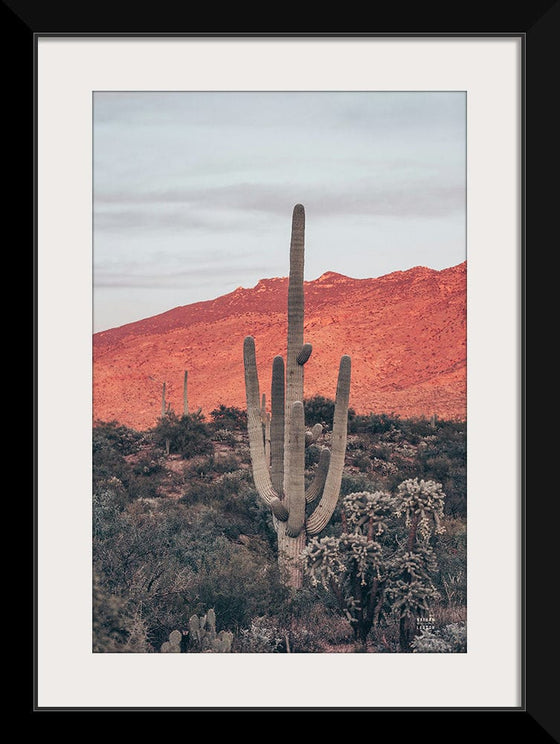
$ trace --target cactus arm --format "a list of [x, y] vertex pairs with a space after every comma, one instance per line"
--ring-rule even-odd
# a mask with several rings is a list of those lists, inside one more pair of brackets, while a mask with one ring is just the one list
[[330, 451], [327, 447], [323, 447], [320, 454], [320, 457], [315, 475], [311, 483], [306, 490], [305, 497], [307, 503], [311, 503], [317, 499], [322, 493], [328, 472], [330, 460]]
[[346, 355], [341, 358], [337, 386], [333, 424], [331, 455], [328, 472], [321, 500], [307, 520], [306, 529], [308, 535], [315, 535], [322, 531], [332, 516], [339, 496], [345, 457], [347, 437], [348, 412], [350, 385], [351, 363], [350, 357]]
[[312, 345], [309, 343], [305, 343], [296, 357], [296, 361], [298, 365], [302, 366], [309, 360], [312, 350]]
[[279, 496], [272, 486], [269, 470], [266, 462], [261, 419], [261, 411], [254, 339], [249, 335], [244, 342], [244, 359], [248, 422], [248, 431], [254, 483], [259, 495], [270, 507], [273, 513], [279, 520], [284, 521], [288, 518], [287, 510], [280, 500]]
[[303, 528], [305, 517], [305, 489], [304, 474], [305, 464], [304, 411], [302, 401], [297, 401], [293, 403], [290, 419], [290, 445], [287, 456], [287, 466], [288, 477], [286, 491], [288, 498], [288, 505], [289, 515], [286, 528], [286, 534], [290, 537], [297, 537]]
[[162, 389], [161, 410], [161, 414], [162, 418], [165, 416], [166, 412], [166, 384], [164, 381], [162, 384]]
[[188, 370], [184, 370], [183, 393], [183, 411], [184, 415], [188, 415]]
[[216, 636], [216, 618], [214, 609], [210, 608], [207, 613], [206, 618], [208, 626], [208, 632], [210, 640], [214, 640]]
[[278, 494], [283, 494], [284, 460], [284, 421], [285, 417], [284, 410], [285, 402], [284, 361], [282, 356], [276, 356], [273, 361], [271, 391], [271, 422], [270, 426], [271, 452], [270, 469], [272, 486]]

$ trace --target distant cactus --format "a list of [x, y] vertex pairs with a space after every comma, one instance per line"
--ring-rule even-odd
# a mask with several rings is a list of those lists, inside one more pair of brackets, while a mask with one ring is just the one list
[[224, 653], [231, 652], [233, 637], [233, 633], [223, 630], [216, 632], [216, 618], [214, 610], [210, 609], [206, 614], [200, 617], [196, 614], [191, 616], [189, 620], [189, 634], [188, 645], [189, 651], [195, 652], [216, 653]]
[[183, 411], [184, 415], [188, 415], [188, 386], [187, 388], [188, 380], [188, 371], [186, 370], [184, 371], [183, 392]]
[[[254, 338], [248, 335], [244, 342], [244, 360], [249, 438], [254, 482], [259, 495], [272, 511], [278, 538], [278, 560], [285, 584], [296, 589], [302, 587], [303, 577], [301, 555], [308, 537], [315, 535], [324, 529], [334, 512], [339, 496], [346, 449], [351, 362], [349, 356], [342, 356], [339, 369], [333, 426], [331, 451], [321, 455], [314, 482], [305, 490], [305, 447], [318, 439], [323, 430], [320, 424], [310, 432], [305, 431], [303, 403], [303, 369], [312, 352], [311, 344], [303, 342], [304, 324], [304, 246], [305, 214], [303, 206], [298, 204], [293, 209], [290, 254], [290, 267], [288, 291], [288, 328], [286, 365], [282, 356], [274, 357], [272, 369], [270, 436], [270, 461], [263, 441], [262, 408], [257, 370]], [[321, 497], [311, 514], [306, 515], [306, 505]]]
[[[163, 419], [169, 411], [170, 407], [166, 406], [166, 384], [164, 381], [162, 384], [162, 389], [161, 412], [161, 418]], [[169, 455], [170, 451], [170, 441], [168, 438], [165, 443], [165, 447], [166, 455]]]
[[163, 643], [160, 649], [161, 653], [179, 653], [183, 651], [182, 642], [186, 635], [186, 652], [221, 653], [230, 653], [234, 636], [232, 632], [222, 630], [217, 633], [215, 611], [211, 609], [204, 615], [199, 617], [196, 613], [189, 618], [189, 631], [182, 632], [174, 629], [169, 635], [169, 640]]
[[160, 649], [162, 653], [181, 653], [181, 647], [182, 635], [181, 631], [173, 630], [169, 635], [169, 640], [162, 644]]

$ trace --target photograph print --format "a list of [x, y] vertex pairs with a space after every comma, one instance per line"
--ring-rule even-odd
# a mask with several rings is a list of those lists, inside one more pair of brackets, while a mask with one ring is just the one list
[[92, 584], [94, 653], [354, 654], [467, 653], [467, 403], [466, 96], [465, 91], [238, 91], [100, 91], [93, 92]]

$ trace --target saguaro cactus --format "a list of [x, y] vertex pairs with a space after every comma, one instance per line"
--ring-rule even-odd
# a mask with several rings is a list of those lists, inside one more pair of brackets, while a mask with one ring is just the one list
[[[305, 431], [303, 401], [304, 366], [311, 354], [311, 344], [304, 342], [304, 248], [305, 214], [303, 206], [299, 204], [293, 208], [290, 254], [290, 266], [288, 296], [288, 327], [286, 363], [281, 355], [274, 357], [272, 369], [270, 437], [270, 462], [267, 457], [263, 440], [262, 407], [258, 379], [254, 338], [248, 335], [244, 342], [244, 359], [249, 438], [254, 482], [259, 495], [271, 509], [278, 538], [278, 559], [284, 582], [294, 588], [300, 588], [303, 580], [301, 557], [308, 536], [320, 534], [331, 518], [339, 497], [346, 448], [351, 362], [348, 355], [341, 356], [336, 392], [331, 451], [323, 447], [314, 480], [306, 490], [304, 477], [305, 465], [305, 446], [318, 438], [321, 432], [315, 427], [310, 433]], [[318, 504], [307, 508], [319, 499]]]

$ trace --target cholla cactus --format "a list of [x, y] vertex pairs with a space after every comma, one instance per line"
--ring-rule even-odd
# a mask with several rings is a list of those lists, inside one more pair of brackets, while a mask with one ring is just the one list
[[386, 491], [358, 492], [343, 497], [341, 510], [343, 531], [339, 537], [330, 536], [311, 540], [303, 552], [304, 566], [314, 584], [320, 583], [334, 593], [341, 608], [351, 624], [354, 633], [357, 652], [365, 650], [369, 631], [379, 620], [383, 606], [388, 576], [387, 558], [379, 539], [386, 531], [386, 521], [393, 508], [393, 499]]
[[[331, 451], [323, 447], [314, 482], [305, 490], [305, 447], [319, 438], [323, 427], [317, 426], [309, 432], [305, 431], [303, 401], [303, 371], [312, 351], [310, 343], [304, 343], [304, 239], [305, 215], [303, 205], [293, 207], [288, 296], [288, 328], [286, 362], [280, 354], [274, 358], [272, 370], [270, 434], [270, 460], [263, 439], [263, 409], [258, 380], [254, 337], [248, 336], [244, 342], [244, 360], [249, 439], [254, 483], [259, 495], [271, 510], [278, 539], [278, 559], [284, 582], [293, 588], [300, 588], [303, 581], [301, 554], [308, 537], [318, 535], [331, 519], [339, 498], [346, 446], [351, 363], [349, 356], [342, 356], [338, 373]], [[317, 500], [315, 508], [308, 514], [305, 506]]]
[[188, 412], [188, 370], [184, 370], [183, 389], [183, 414], [187, 416]]
[[439, 596], [431, 581], [431, 577], [437, 569], [437, 565], [434, 553], [429, 546], [417, 546], [415, 552], [408, 552], [396, 556], [391, 566], [391, 580], [388, 593], [393, 609], [400, 618], [407, 617], [413, 619], [415, 623], [418, 616], [429, 612], [431, 602]]
[[344, 497], [342, 504], [342, 514], [343, 528], [345, 532], [350, 531], [354, 532], [366, 526], [368, 536], [380, 535], [387, 530], [386, 520], [395, 509], [394, 499], [386, 491], [377, 491], [373, 492], [360, 492], [350, 494]]
[[[443, 513], [443, 497], [440, 484], [415, 480], [406, 481], [398, 487], [396, 498], [384, 491], [352, 493], [344, 497], [341, 504], [342, 533], [337, 537], [313, 538], [303, 552], [305, 569], [314, 584], [320, 584], [332, 591], [351, 624], [355, 634], [356, 650], [365, 650], [368, 632], [384, 617], [394, 616], [399, 623], [400, 651], [409, 652], [417, 630], [416, 617], [429, 613], [430, 607], [438, 595], [431, 578], [437, 569], [435, 554], [428, 542], [429, 516], [438, 515], [436, 532], [441, 532], [440, 519]], [[400, 547], [394, 529], [389, 533], [389, 518], [404, 516], [409, 531]], [[421, 540], [417, 540], [422, 525]]]
[[397, 492], [398, 497], [396, 515], [400, 516], [404, 514], [406, 526], [410, 527], [409, 538], [407, 546], [409, 553], [412, 549], [418, 533], [423, 540], [428, 540], [432, 532], [432, 520], [435, 534], [441, 534], [446, 531], [441, 522], [443, 515], [445, 493], [443, 493], [441, 484], [433, 481], [415, 478], [403, 481], [398, 487]]
[[399, 635], [400, 650], [407, 653], [412, 651], [412, 643], [417, 632], [416, 620], [418, 615], [429, 610], [429, 605], [439, 595], [430, 580], [436, 568], [435, 558], [428, 541], [432, 534], [432, 522], [434, 534], [442, 534], [445, 530], [441, 522], [443, 515], [445, 495], [440, 484], [431, 480], [426, 481], [416, 478], [406, 480], [400, 484], [397, 490], [397, 516], [404, 516], [408, 532], [405, 549], [394, 561], [389, 595], [392, 599], [394, 610], [398, 613], [400, 630]]

